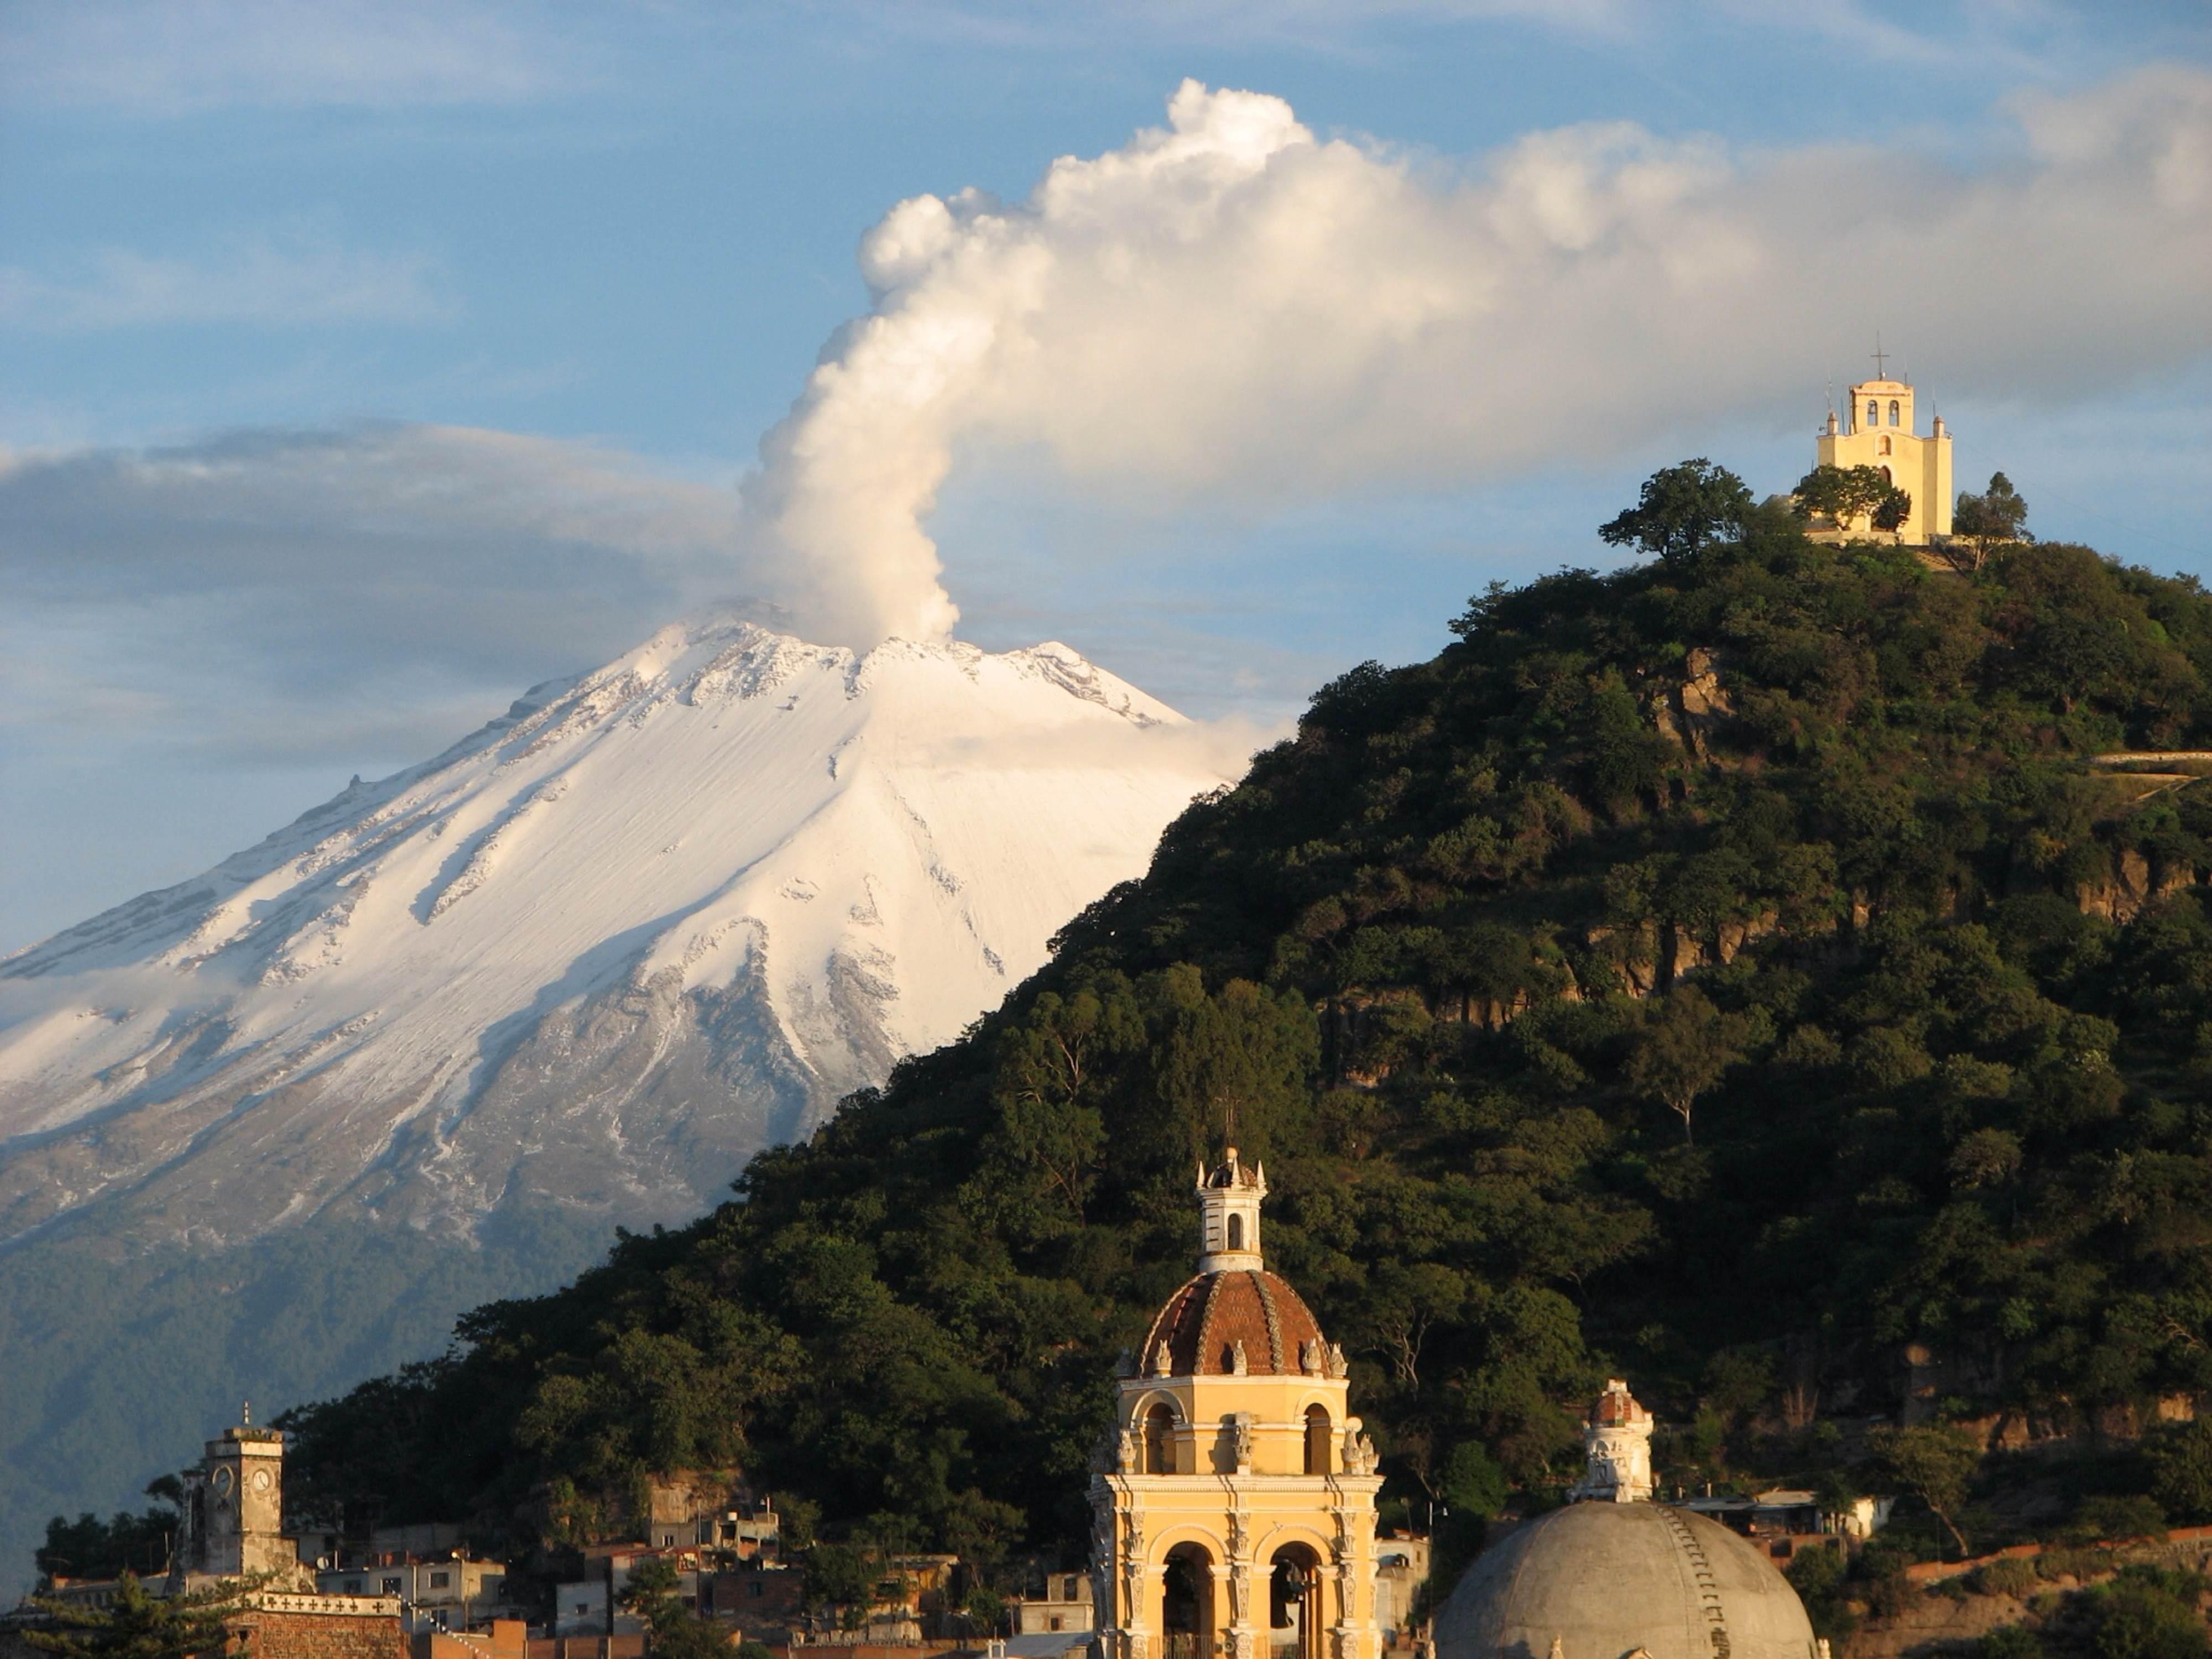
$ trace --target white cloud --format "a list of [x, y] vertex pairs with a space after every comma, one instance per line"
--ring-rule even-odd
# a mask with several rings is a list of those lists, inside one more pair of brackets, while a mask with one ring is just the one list
[[283, 106], [504, 103], [541, 95], [574, 79], [574, 61], [538, 9], [462, 0], [61, 0], [13, 6], [0, 29], [0, 74], [11, 96], [29, 104], [105, 106], [156, 116], [237, 104]]
[[348, 323], [416, 324], [450, 317], [457, 307], [441, 290], [434, 260], [422, 253], [380, 254], [347, 249], [322, 238], [293, 234], [241, 240], [203, 258], [156, 256], [115, 247], [96, 250], [70, 271], [41, 273], [20, 266], [0, 266], [0, 325], [36, 331], [70, 332], [144, 325], [245, 323], [274, 326]]
[[1467, 485], [1629, 451], [1663, 429], [1691, 436], [1725, 418], [1816, 419], [1823, 380], [1854, 372], [1878, 327], [1937, 398], [2021, 397], [2063, 403], [2163, 371], [2212, 349], [2212, 75], [2156, 66], [2077, 94], [2020, 100], [2018, 154], [1980, 173], [1955, 172], [1903, 149], [1826, 147], [1742, 156], [1711, 140], [1664, 140], [1626, 123], [1534, 132], [1465, 173], [1429, 169], [1376, 144], [1316, 141], [1280, 99], [1185, 83], [1170, 102], [1170, 123], [1097, 158], [1059, 160], [1021, 204], [970, 193], [901, 203], [867, 235], [860, 256], [875, 307], [840, 332], [746, 488], [747, 550], [815, 635], [860, 645], [887, 634], [937, 635], [957, 618], [925, 521], [957, 459], [993, 444], [1043, 450], [1070, 477], [1110, 496], [1294, 499], [1398, 484]]

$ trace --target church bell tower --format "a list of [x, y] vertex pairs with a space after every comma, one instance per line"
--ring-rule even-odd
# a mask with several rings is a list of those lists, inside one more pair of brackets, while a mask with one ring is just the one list
[[1260, 1230], [1266, 1177], [1230, 1146], [1218, 1166], [1198, 1170], [1199, 1269], [1156, 1316], [1139, 1352], [1123, 1356], [1115, 1420], [1092, 1483], [1094, 1591], [1105, 1659], [1378, 1659], [1375, 1595], [1375, 1502], [1381, 1486], [1373, 1445], [1348, 1409], [1347, 1365], [1292, 1288], [1265, 1267]]

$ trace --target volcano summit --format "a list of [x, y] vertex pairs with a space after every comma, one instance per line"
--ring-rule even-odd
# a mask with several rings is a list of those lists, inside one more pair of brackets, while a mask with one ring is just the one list
[[[1227, 775], [1203, 730], [1058, 643], [993, 655], [963, 645], [888, 641], [861, 656], [719, 617], [669, 629], [597, 672], [538, 686], [484, 727], [425, 765], [343, 793], [201, 877], [126, 902], [0, 963], [0, 1261], [11, 1282], [56, 1249], [119, 1262], [234, 1256], [247, 1302], [261, 1273], [230, 1247], [343, 1227], [464, 1255], [497, 1249], [503, 1217], [556, 1214], [582, 1249], [572, 1259], [536, 1245], [489, 1279], [431, 1293], [404, 1322], [419, 1329], [436, 1301], [549, 1287], [595, 1255], [607, 1226], [678, 1220], [712, 1203], [755, 1151], [806, 1133], [844, 1092], [881, 1081], [897, 1056], [945, 1043], [1044, 960], [1051, 933], [1115, 882], [1141, 874], [1167, 822]], [[9, 1371], [27, 1364], [24, 1294], [0, 1290]], [[73, 1409], [66, 1366], [11, 1395], [46, 1395], [46, 1415]], [[227, 1344], [243, 1385], [272, 1360]], [[352, 1379], [288, 1375], [289, 1398]], [[11, 1406], [0, 1442], [18, 1444], [28, 1425]]]

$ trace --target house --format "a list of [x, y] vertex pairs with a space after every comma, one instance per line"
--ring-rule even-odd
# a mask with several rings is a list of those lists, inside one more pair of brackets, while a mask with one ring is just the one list
[[1012, 1599], [1007, 1605], [1012, 1635], [1020, 1636], [1090, 1632], [1094, 1628], [1095, 1614], [1091, 1585], [1087, 1574], [1060, 1571], [1042, 1574], [1037, 1593]]
[[744, 1638], [786, 1645], [791, 1628], [799, 1622], [804, 1602], [804, 1575], [795, 1569], [769, 1563], [714, 1572], [708, 1578], [702, 1594], [702, 1610], [719, 1620], [733, 1623]]
[[1375, 1597], [1376, 1620], [1386, 1646], [1399, 1645], [1413, 1626], [1415, 1602], [1430, 1574], [1431, 1541], [1427, 1537], [1394, 1529], [1378, 1537], [1376, 1545], [1376, 1565]]
[[318, 1592], [328, 1595], [370, 1595], [399, 1600], [406, 1632], [461, 1630], [507, 1613], [507, 1570], [502, 1564], [471, 1559], [451, 1551], [442, 1559], [418, 1559], [398, 1554], [366, 1555], [356, 1565], [319, 1570], [314, 1576]]

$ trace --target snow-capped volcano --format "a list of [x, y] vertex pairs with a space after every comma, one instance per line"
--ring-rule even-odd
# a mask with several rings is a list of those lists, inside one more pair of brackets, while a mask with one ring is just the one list
[[219, 1245], [329, 1211], [463, 1234], [502, 1203], [544, 1200], [633, 1224], [696, 1213], [760, 1146], [804, 1133], [842, 1092], [881, 1079], [896, 1056], [946, 1042], [1043, 960], [1049, 934], [1113, 883], [1141, 872], [1162, 829], [1194, 795], [1224, 781], [1217, 757], [1183, 718], [1056, 643], [1001, 654], [890, 641], [862, 657], [725, 617], [671, 628], [597, 673], [538, 686], [483, 728], [424, 766], [344, 793], [200, 878], [142, 896], [0, 963], [0, 1243], [97, 1212], [110, 1233]]

